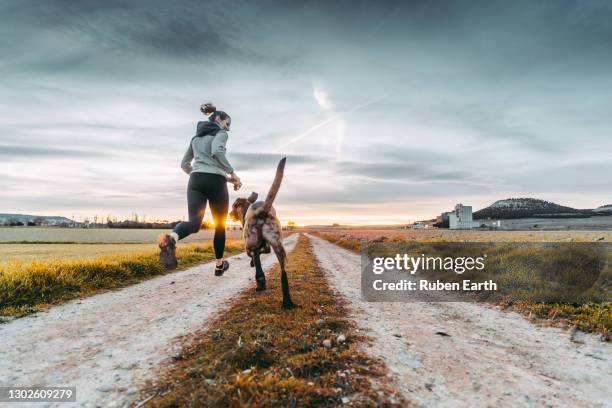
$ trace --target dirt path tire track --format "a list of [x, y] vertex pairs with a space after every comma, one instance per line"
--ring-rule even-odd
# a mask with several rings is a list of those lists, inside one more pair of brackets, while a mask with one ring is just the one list
[[[534, 326], [517, 313], [501, 311], [495, 308], [473, 303], [371, 303], [360, 300], [360, 256], [309, 234], [319, 262], [328, 275], [332, 286], [351, 302], [354, 320], [371, 334], [374, 342], [367, 347], [369, 353], [384, 360], [407, 400], [424, 407], [457, 407], [562, 406], [581, 407], [612, 406], [612, 345], [597, 340], [596, 336], [583, 334], [571, 341], [568, 331], [556, 328]], [[435, 335], [440, 330], [451, 336]]]
[[[222, 278], [213, 275], [213, 263], [204, 264], [182, 271], [169, 274], [118, 290], [67, 303], [36, 314], [0, 325], [0, 386], [77, 386], [77, 406], [123, 406], [138, 398], [138, 386], [153, 376], [155, 367], [177, 354], [177, 344], [181, 337], [203, 327], [209, 319], [233, 297], [254, 282], [254, 271], [249, 265], [250, 259], [243, 253], [230, 258], [231, 267]], [[267, 270], [277, 261], [274, 254], [262, 256], [262, 266]], [[285, 239], [287, 253], [293, 249], [297, 240], [297, 233]], [[19, 403], [22, 408], [29, 404]]]

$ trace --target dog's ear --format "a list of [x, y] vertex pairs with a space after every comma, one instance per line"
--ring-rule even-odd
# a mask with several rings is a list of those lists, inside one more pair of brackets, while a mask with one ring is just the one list
[[258, 196], [259, 195], [255, 192], [252, 192], [250, 196], [248, 197], [247, 201], [251, 203], [251, 204], [255, 202], [257, 200]]

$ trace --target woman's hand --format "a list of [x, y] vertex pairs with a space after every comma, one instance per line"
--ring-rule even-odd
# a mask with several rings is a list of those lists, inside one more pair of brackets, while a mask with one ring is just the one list
[[234, 187], [234, 191], [238, 191], [241, 188], [242, 184], [240, 178], [233, 172], [231, 173], [230, 174], [230, 178], [227, 180], [232, 183]]

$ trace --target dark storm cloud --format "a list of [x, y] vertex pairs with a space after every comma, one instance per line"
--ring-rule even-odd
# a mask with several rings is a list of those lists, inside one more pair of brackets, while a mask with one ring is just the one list
[[[309, 32], [323, 29], [323, 33], [333, 31], [340, 35], [356, 32], [367, 33], [370, 38], [403, 41], [408, 44], [423, 40], [426, 44], [462, 45], [456, 51], [468, 57], [486, 54], [493, 58], [475, 63], [500, 65], [509, 63], [508, 69], [526, 68], [537, 69], [538, 63], [513, 60], [516, 56], [533, 58], [562, 69], [577, 63], [576, 55], [602, 61], [611, 58], [609, 45], [612, 40], [612, 28], [608, 21], [612, 6], [604, 1], [511, 2], [493, 1], [454, 1], [446, 2], [410, 1], [356, 2], [352, 1], [322, 2], [314, 6], [312, 2], [267, 1], [256, 5], [238, 1], [229, 2], [184, 0], [176, 2], [158, 1], [91, 1], [53, 0], [42, 2], [30, 0], [5, 4], [3, 10], [5, 27], [17, 29], [20, 35], [28, 35], [27, 24], [59, 31], [95, 47], [128, 50], [136, 54], [154, 51], [173, 57], [189, 57], [231, 54], [274, 58], [278, 56], [259, 54], [252, 48], [245, 46], [247, 37], [279, 24], [278, 19], [285, 19], [298, 30]], [[260, 50], [268, 48], [263, 41], [259, 46]], [[325, 44], [309, 44], [315, 47], [325, 47]], [[308, 45], [308, 37], [301, 39]], [[278, 35], [297, 34], [284, 32]]]
[[612, 12], [612, 7], [609, 2], [599, 0], [578, 2], [566, 0], [561, 1], [531, 2], [481, 1], [427, 2], [408, 2], [406, 6], [408, 23], [416, 28], [415, 32], [422, 33], [416, 39], [448, 41], [449, 45], [459, 45], [456, 50], [467, 58], [479, 56], [487, 59], [474, 59], [473, 63], [483, 68], [495, 67], [498, 75], [514, 74], [519, 75], [553, 67], [558, 72], [573, 71], [578, 65], [592, 71], [604, 68], [596, 65], [589, 66], [590, 62], [610, 60], [611, 55], [609, 45], [612, 40], [612, 28], [609, 17]]
[[[0, 110], [0, 175], [16, 174], [15, 161], [34, 169], [42, 158], [51, 163], [44, 175], [54, 187], [46, 192], [45, 200], [60, 208], [67, 197], [79, 194], [78, 206], [98, 208], [107, 200], [114, 208], [166, 208], [173, 214], [182, 213], [185, 177], [177, 166], [196, 125], [199, 104], [210, 98], [233, 116], [227, 155], [247, 186], [265, 192], [280, 157], [289, 157], [282, 196], [285, 203], [343, 207], [361, 204], [366, 213], [370, 203], [428, 201], [428, 197], [467, 200], [478, 197], [491, 202], [508, 195], [569, 194], [581, 192], [581, 199], [595, 201], [611, 190], [604, 176], [612, 172], [608, 157], [612, 154], [610, 114], [612, 107], [612, 4], [605, 1], [352, 1], [161, 1], [22, 0], [0, 2]], [[5, 178], [12, 202], [26, 207], [38, 199], [35, 193], [26, 193], [18, 179]]]
[[[139, 2], [117, 1], [104, 2], [55, 0], [44, 2], [32, 2], [28, 5], [22, 4], [18, 11], [23, 22], [29, 22], [38, 24], [49, 29], [55, 29], [72, 37], [76, 37], [90, 46], [106, 49], [128, 50], [136, 54], [154, 51], [172, 56], [192, 56], [225, 53], [232, 49], [216, 28], [226, 26], [230, 23], [223, 14], [212, 9], [202, 14], [202, 7], [196, 7], [197, 13], [190, 12], [190, 6], [198, 6], [193, 2], [176, 7], [169, 2]], [[214, 26], [213, 19], [218, 23]]]

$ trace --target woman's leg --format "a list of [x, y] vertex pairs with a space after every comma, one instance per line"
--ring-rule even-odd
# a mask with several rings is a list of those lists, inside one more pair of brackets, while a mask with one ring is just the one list
[[226, 221], [229, 205], [229, 198], [226, 180], [220, 177], [219, 182], [209, 199], [211, 210], [215, 225], [215, 232], [213, 242], [217, 263], [222, 264], [224, 257]]
[[200, 230], [207, 200], [206, 190], [202, 188], [202, 183], [206, 181], [202, 173], [191, 173], [187, 190], [187, 194], [189, 221], [179, 223], [170, 234], [163, 233], [158, 236], [158, 244], [160, 248], [160, 260], [167, 268], [176, 268], [178, 261], [176, 255], [176, 242], [185, 237]]
[[206, 206], [207, 198], [205, 194], [195, 187], [198, 187], [191, 182], [195, 180], [190, 180], [187, 192], [188, 209], [189, 219], [187, 222], [181, 222], [174, 228], [173, 232], [177, 237], [174, 238], [179, 240], [184, 238], [191, 234], [196, 233], [200, 230]]

